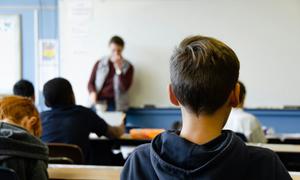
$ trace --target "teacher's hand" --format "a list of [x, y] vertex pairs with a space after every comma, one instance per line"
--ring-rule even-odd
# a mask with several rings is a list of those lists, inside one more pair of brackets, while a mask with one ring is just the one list
[[97, 93], [95, 92], [91, 92], [90, 94], [90, 98], [92, 103], [95, 104], [97, 103]]
[[114, 55], [112, 58], [112, 62], [114, 63], [115, 67], [117, 67], [120, 71], [122, 68], [123, 64], [123, 60], [122, 56], [118, 55]]

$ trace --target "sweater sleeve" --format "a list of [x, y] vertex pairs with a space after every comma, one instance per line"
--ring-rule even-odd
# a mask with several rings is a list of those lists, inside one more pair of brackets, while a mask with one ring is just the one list
[[96, 78], [97, 69], [99, 62], [100, 61], [97, 61], [94, 66], [92, 70], [92, 72], [90, 76], [90, 78], [88, 84], [88, 89], [89, 93], [94, 92], [96, 92], [95, 82]]
[[126, 91], [130, 88], [131, 84], [132, 84], [133, 78], [134, 69], [132, 65], [130, 65], [130, 66], [126, 73], [123, 73], [119, 75], [120, 85], [121, 90]]

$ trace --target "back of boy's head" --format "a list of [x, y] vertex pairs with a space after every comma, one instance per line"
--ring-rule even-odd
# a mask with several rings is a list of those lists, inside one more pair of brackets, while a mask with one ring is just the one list
[[13, 88], [13, 94], [16, 95], [26, 97], [33, 98], [34, 96], [34, 87], [32, 83], [26, 80], [21, 80], [16, 83], [15, 84]]
[[73, 92], [72, 86], [69, 81], [63, 78], [55, 78], [51, 80], [50, 80], [45, 84], [43, 89], [43, 93], [45, 100], [45, 104], [49, 107], [53, 108], [55, 107], [59, 107], [66, 106], [75, 105], [74, 93]]
[[34, 117], [38, 120], [37, 121], [32, 128], [35, 136], [40, 136], [42, 131], [40, 117], [39, 118], [39, 113], [36, 108], [31, 99], [25, 97], [17, 96], [8, 96], [1, 99], [0, 100], [0, 118], [1, 120], [8, 119], [16, 124], [20, 124], [24, 117]]
[[240, 103], [242, 103], [243, 104], [245, 100], [246, 94], [246, 88], [244, 84], [240, 81], [238, 82], [240, 86], [240, 92], [239, 99]]
[[239, 76], [239, 61], [236, 55], [232, 49], [222, 42], [213, 38], [201, 36], [192, 36], [183, 40], [175, 50], [170, 61], [171, 86], [174, 93], [179, 102], [188, 110], [196, 115], [203, 114], [212, 114], [226, 103], [231, 92], [235, 87]]

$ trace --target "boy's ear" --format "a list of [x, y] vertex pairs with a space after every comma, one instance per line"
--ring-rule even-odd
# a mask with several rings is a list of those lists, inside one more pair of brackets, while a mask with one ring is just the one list
[[240, 92], [240, 84], [238, 83], [236, 83], [235, 87], [232, 91], [230, 97], [230, 104], [232, 107], [236, 107], [238, 106], [240, 102], [239, 98]]
[[168, 92], [170, 101], [173, 105], [178, 106], [180, 105], [179, 101], [177, 99], [177, 97], [176, 97], [172, 87], [170, 83], [168, 87]]

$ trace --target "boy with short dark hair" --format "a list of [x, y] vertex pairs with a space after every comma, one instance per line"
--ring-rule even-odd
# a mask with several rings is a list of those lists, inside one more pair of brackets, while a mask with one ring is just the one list
[[183, 123], [181, 132], [172, 132], [168, 131], [159, 135], [149, 144], [143, 145], [137, 148], [128, 159], [122, 172], [121, 179], [165, 179], [268, 179], [291, 179], [287, 171], [275, 153], [270, 150], [251, 146], [247, 146], [232, 131], [222, 131], [232, 108], [238, 105], [240, 88], [238, 83], [239, 71], [239, 61], [233, 50], [223, 43], [213, 38], [200, 36], [193, 36], [185, 39], [180, 43], [179, 47], [175, 49], [170, 61], [171, 83], [169, 87], [169, 93], [170, 101], [175, 105], [180, 106], [182, 113], [182, 121]]
[[35, 101], [34, 87], [33, 85], [30, 81], [22, 79], [15, 83], [15, 84], [13, 88], [13, 94], [16, 95], [30, 98], [31, 99], [34, 101]]
[[99, 137], [103, 135], [110, 138], [118, 138], [124, 133], [125, 129], [125, 125], [123, 124], [119, 126], [110, 126], [93, 111], [90, 109], [82, 106], [76, 105], [73, 90], [71, 85], [69, 81], [63, 78], [55, 78], [50, 80], [44, 85], [43, 92], [45, 99], [45, 104], [52, 109], [48, 111], [42, 112], [41, 115], [43, 129], [42, 138], [43, 141], [49, 143], [59, 143], [76, 144], [82, 149], [85, 156], [86, 164], [90, 163], [90, 157], [89, 134], [92, 133], [96, 133]]

